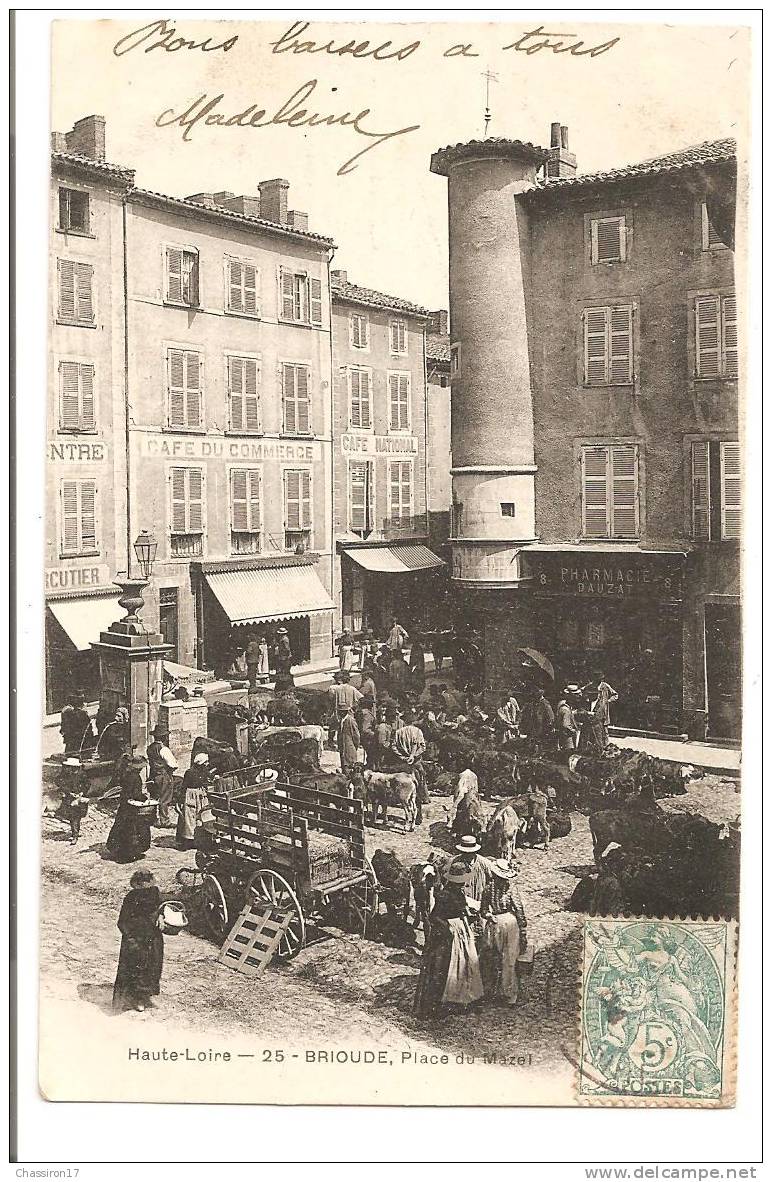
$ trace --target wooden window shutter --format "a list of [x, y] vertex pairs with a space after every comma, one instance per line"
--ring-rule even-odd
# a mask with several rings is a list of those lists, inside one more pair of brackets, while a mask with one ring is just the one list
[[92, 292], [93, 268], [90, 264], [79, 263], [75, 265], [76, 300], [76, 319], [81, 323], [93, 323], [93, 297]]
[[703, 202], [701, 207], [702, 225], [702, 246], [704, 250], [722, 248], [724, 244], [711, 223], [708, 212], [707, 202]]
[[201, 360], [198, 353], [188, 350], [185, 355], [186, 363], [185, 384], [186, 406], [186, 425], [190, 427], [200, 427], [202, 415]]
[[372, 410], [371, 373], [363, 370], [360, 374], [360, 393], [361, 415], [361, 425], [363, 429], [369, 430], [372, 425]]
[[231, 430], [242, 432], [245, 427], [245, 407], [244, 360], [236, 357], [228, 357], [228, 366], [230, 415]]
[[260, 470], [251, 468], [247, 473], [247, 488], [249, 515], [249, 531], [257, 534], [260, 530], [261, 506], [261, 491]]
[[182, 251], [182, 300], [188, 306], [194, 307], [199, 305], [199, 257], [197, 251]]
[[249, 532], [249, 524], [248, 473], [246, 469], [231, 469], [231, 499], [232, 529], [236, 532]]
[[719, 338], [720, 300], [719, 296], [704, 296], [695, 299], [695, 327], [696, 343], [695, 352], [696, 376], [703, 378], [717, 377], [720, 373], [720, 342]]
[[260, 430], [259, 379], [259, 365], [257, 359], [247, 358], [243, 360], [244, 370], [244, 428], [250, 432], [256, 432]]
[[607, 383], [609, 367], [608, 360], [608, 329], [609, 309], [605, 307], [585, 309], [583, 314], [584, 336], [585, 380], [586, 385], [603, 385]]
[[182, 269], [182, 250], [170, 247], [166, 251], [167, 300], [177, 303], [182, 302], [183, 296]]
[[65, 188], [60, 187], [58, 191], [59, 217], [59, 227], [62, 229], [68, 229], [70, 225], [69, 214], [69, 191]]
[[606, 262], [625, 261], [625, 218], [603, 218], [591, 221], [591, 230], [592, 263], [597, 264]]
[[229, 310], [236, 312], [245, 312], [244, 299], [244, 276], [242, 264], [238, 259], [228, 259], [228, 268]]
[[310, 373], [308, 367], [301, 365], [296, 365], [295, 370], [297, 418], [297, 429], [300, 434], [307, 434], [310, 430]]
[[692, 443], [691, 456], [692, 518], [692, 535], [695, 539], [706, 540], [710, 538], [710, 520], [711, 508], [710, 485], [710, 449], [708, 441], [697, 441]]
[[310, 323], [317, 326], [322, 324], [322, 294], [321, 279], [311, 277], [310, 282]]
[[79, 537], [79, 506], [78, 485], [77, 481], [64, 480], [61, 487], [62, 529], [61, 549], [63, 553], [76, 553], [80, 550]]
[[80, 514], [81, 536], [81, 547], [84, 552], [92, 552], [97, 550], [96, 494], [96, 483], [92, 480], [80, 482], [81, 504]]
[[635, 445], [611, 446], [611, 534], [617, 537], [636, 537], [639, 531], [638, 520], [638, 450]]
[[173, 427], [185, 427], [185, 354], [183, 350], [171, 349], [168, 351], [169, 393], [169, 425]]
[[723, 539], [735, 539], [741, 537], [742, 509], [742, 487], [740, 446], [739, 442], [722, 441], [720, 445], [721, 485], [721, 533]]
[[629, 304], [610, 308], [610, 345], [609, 378], [610, 384], [629, 384], [632, 379], [633, 335], [633, 308]]
[[247, 315], [255, 316], [259, 314], [258, 296], [257, 292], [258, 286], [258, 273], [256, 267], [247, 263], [242, 264], [243, 284], [243, 310]]
[[390, 424], [392, 428], [397, 428], [399, 417], [399, 377], [395, 374], [389, 374], [389, 381], [390, 415]]
[[282, 388], [284, 432], [292, 435], [298, 431], [295, 385], [295, 366], [285, 363], [282, 367]]
[[279, 276], [280, 302], [282, 320], [295, 320], [294, 310], [295, 306], [294, 295], [294, 277], [293, 273], [280, 267]]
[[81, 425], [80, 392], [80, 365], [76, 362], [62, 361], [59, 366], [60, 378], [60, 427], [64, 430], [78, 430]]
[[355, 428], [361, 428], [362, 424], [361, 405], [361, 372], [351, 368], [348, 373], [350, 394], [350, 414], [351, 426]]
[[738, 377], [738, 352], [736, 299], [734, 295], [722, 297], [722, 372], [725, 377]]
[[58, 259], [59, 281], [59, 316], [61, 320], [73, 321], [76, 317], [75, 271], [75, 265], [71, 260]]
[[311, 475], [309, 471], [304, 470], [299, 473], [300, 477], [300, 489], [301, 529], [311, 529]]
[[362, 532], [367, 529], [367, 472], [368, 466], [366, 462], [351, 462], [349, 469], [349, 529]]
[[94, 366], [90, 364], [81, 364], [79, 368], [81, 409], [80, 413], [81, 423], [81, 429], [85, 431], [91, 431], [95, 429], [96, 423], [94, 389]]
[[582, 486], [583, 534], [588, 537], [605, 537], [609, 534], [607, 473], [608, 465], [608, 448], [600, 446], [582, 448]]
[[187, 488], [186, 468], [172, 468], [170, 474], [171, 510], [171, 533], [176, 534], [183, 534], [188, 532]]
[[203, 533], [203, 470], [196, 468], [187, 469], [188, 483], [188, 533]]
[[301, 527], [301, 472], [294, 470], [286, 470], [285, 475], [285, 517], [286, 529], [290, 531], [298, 531]]

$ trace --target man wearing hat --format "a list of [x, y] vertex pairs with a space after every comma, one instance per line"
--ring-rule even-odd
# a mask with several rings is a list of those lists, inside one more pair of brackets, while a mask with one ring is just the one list
[[566, 686], [558, 703], [556, 718], [556, 727], [559, 750], [575, 750], [577, 743], [579, 729], [571, 703], [571, 699], [576, 700], [575, 695], [579, 695], [580, 689], [575, 683]]
[[147, 756], [149, 767], [149, 779], [154, 783], [154, 794], [158, 801], [158, 819], [157, 824], [159, 828], [170, 828], [174, 827], [170, 814], [170, 807], [173, 795], [174, 775], [178, 768], [177, 762], [168, 745], [169, 731], [165, 724], [159, 722], [153, 730], [153, 742], [147, 747]]
[[361, 700], [363, 695], [350, 681], [350, 674], [344, 670], [338, 670], [333, 677], [333, 683], [329, 688], [328, 693], [331, 703], [330, 723], [328, 733], [328, 742], [332, 745], [336, 740], [338, 733], [339, 721], [347, 710], [355, 708]]
[[278, 628], [276, 633], [277, 639], [276, 643], [275, 658], [276, 670], [280, 673], [290, 674], [293, 661], [293, 655], [287, 629], [282, 626]]
[[480, 855], [481, 846], [474, 835], [463, 835], [455, 845], [456, 857], [450, 862], [449, 871], [458, 870], [467, 871], [468, 879], [465, 890], [468, 897], [480, 905], [484, 890], [489, 885], [491, 872], [489, 860]]

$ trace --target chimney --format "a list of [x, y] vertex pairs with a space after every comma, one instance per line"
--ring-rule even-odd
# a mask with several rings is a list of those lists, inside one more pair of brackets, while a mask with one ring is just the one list
[[235, 196], [232, 194], [214, 194], [215, 199], [222, 207], [242, 215], [256, 218], [260, 218], [260, 206], [259, 197], [247, 195]]
[[288, 217], [288, 195], [289, 183], [286, 179], [276, 178], [259, 182], [260, 205], [261, 217], [266, 220], [283, 225], [287, 225]]
[[212, 194], [215, 204], [219, 206], [227, 206], [228, 201], [234, 198], [235, 194], [232, 192], [225, 191]]
[[427, 331], [432, 334], [441, 335], [448, 335], [449, 331], [448, 321], [449, 317], [447, 310], [442, 309], [440, 310], [429, 312], [427, 327]]
[[213, 194], [209, 193], [199, 193], [185, 197], [185, 200], [189, 202], [209, 208], [216, 208], [217, 204]]
[[66, 133], [58, 132], [51, 132], [51, 150], [55, 152], [61, 152], [63, 153], [67, 151]]
[[342, 285], [347, 284], [347, 271], [338, 269], [336, 270], [331, 270], [331, 280], [335, 283]]
[[288, 214], [288, 225], [296, 230], [304, 232], [308, 232], [308, 213], [292, 210]]
[[98, 161], [105, 161], [105, 138], [106, 122], [104, 117], [99, 115], [90, 115], [77, 121], [71, 131], [66, 134], [65, 139], [67, 151]]
[[577, 168], [576, 156], [568, 151], [568, 127], [554, 121], [551, 125], [551, 134], [549, 156], [547, 163], [547, 178], [554, 178], [571, 177], [576, 174]]

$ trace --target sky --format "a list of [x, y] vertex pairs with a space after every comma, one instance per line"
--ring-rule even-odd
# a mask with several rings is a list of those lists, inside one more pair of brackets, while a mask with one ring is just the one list
[[[551, 121], [565, 123], [581, 171], [615, 167], [705, 140], [735, 135], [743, 148], [747, 133], [749, 32], [735, 25], [589, 24], [543, 12], [494, 23], [352, 23], [316, 21], [284, 40], [294, 18], [266, 21], [185, 20], [178, 14], [165, 30], [137, 32], [158, 18], [145, 11], [130, 21], [56, 20], [52, 35], [52, 128], [65, 132], [81, 116], [97, 112], [107, 119], [107, 159], [134, 168], [138, 186], [179, 196], [205, 191], [256, 193], [259, 180], [280, 176], [290, 180], [289, 206], [309, 213], [309, 228], [336, 240], [335, 266], [346, 270], [351, 281], [395, 294], [430, 308], [447, 307], [447, 181], [429, 172], [430, 156], [436, 148], [484, 136], [485, 72], [491, 71], [489, 135], [521, 139], [548, 147]], [[295, 105], [322, 117], [348, 115], [362, 130], [383, 134], [413, 128], [380, 143], [349, 126], [294, 127], [269, 121], [301, 89]], [[194, 124], [185, 143], [179, 117], [199, 98], [200, 107], [222, 95], [210, 112], [228, 118], [251, 108], [243, 122], [262, 110], [259, 127]], [[597, 54], [526, 50], [544, 42], [543, 36], [522, 37], [538, 27], [555, 36], [548, 43], [588, 50], [619, 39]], [[292, 45], [340, 48], [368, 40], [359, 55], [293, 51]], [[163, 38], [210, 39], [207, 50], [155, 47]], [[344, 174], [346, 161], [374, 143]], [[377, 61], [369, 51], [389, 41]], [[213, 48], [236, 36], [229, 49]]]

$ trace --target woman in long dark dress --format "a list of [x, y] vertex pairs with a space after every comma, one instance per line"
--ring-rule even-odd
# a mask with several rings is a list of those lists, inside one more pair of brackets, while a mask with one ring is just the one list
[[149, 1003], [150, 998], [159, 994], [164, 952], [164, 940], [158, 921], [161, 899], [155, 880], [149, 871], [139, 869], [130, 878], [130, 889], [123, 901], [117, 924], [122, 936], [118, 965], [113, 994], [113, 1011], [119, 1014], [131, 1008], [142, 1012]]
[[418, 982], [413, 1005], [414, 1013], [420, 1018], [436, 1018], [447, 1004], [467, 1006], [483, 997], [483, 988], [475, 945], [469, 921], [472, 910], [464, 889], [468, 884], [470, 876], [464, 868], [451, 868], [446, 879], [446, 886], [438, 896], [429, 918], [429, 931], [424, 948]]
[[125, 863], [134, 861], [143, 856], [151, 844], [152, 811], [146, 807], [150, 802], [150, 796], [144, 784], [140, 773], [146, 762], [143, 756], [134, 756], [129, 759], [121, 773], [121, 786], [120, 801], [114, 822], [106, 841], [107, 850], [116, 862]]

